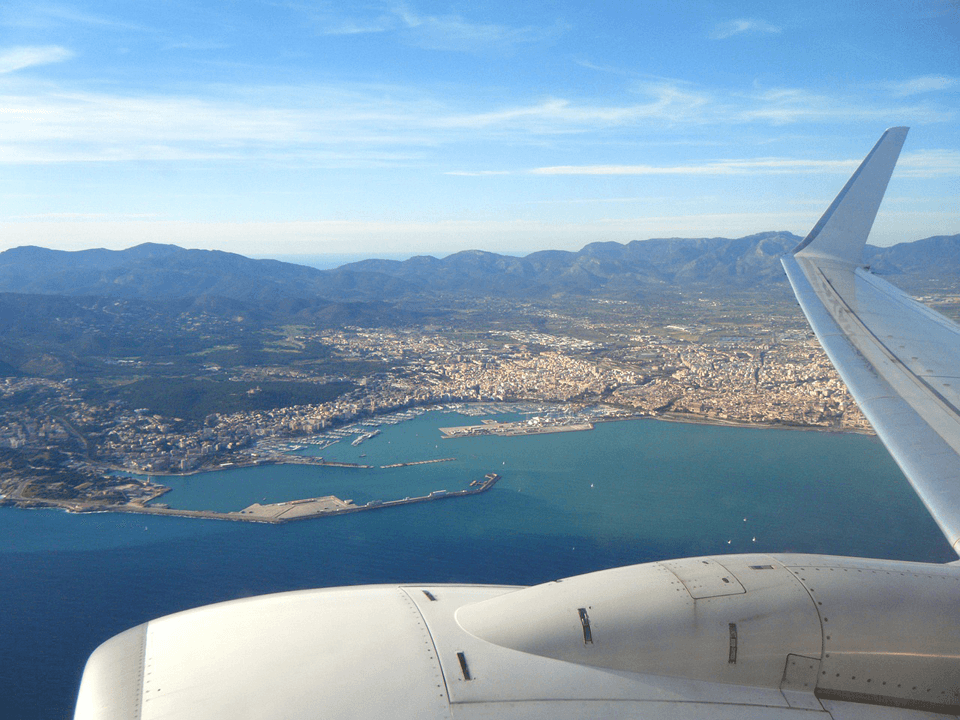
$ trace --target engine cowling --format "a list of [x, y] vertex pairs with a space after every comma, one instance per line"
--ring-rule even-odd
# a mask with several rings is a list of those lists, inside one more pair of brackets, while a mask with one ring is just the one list
[[815, 692], [816, 697], [954, 712], [960, 702], [960, 569], [950, 566], [803, 555], [738, 555], [659, 562], [598, 572], [537, 586], [459, 608], [456, 617], [462, 629], [489, 642], [520, 651], [576, 663], [615, 670], [781, 689], [786, 694]]

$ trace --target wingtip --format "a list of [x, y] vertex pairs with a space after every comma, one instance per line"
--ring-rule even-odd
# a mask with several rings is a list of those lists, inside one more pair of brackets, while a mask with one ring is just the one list
[[891, 127], [886, 130], [878, 143], [883, 141], [888, 138], [897, 140], [902, 145], [910, 129], [908, 126], [894, 126], [896, 127]]
[[896, 126], [886, 130], [824, 214], [805, 239], [793, 250], [793, 254], [826, 257], [856, 264], [861, 264], [862, 252], [909, 129], [904, 126]]

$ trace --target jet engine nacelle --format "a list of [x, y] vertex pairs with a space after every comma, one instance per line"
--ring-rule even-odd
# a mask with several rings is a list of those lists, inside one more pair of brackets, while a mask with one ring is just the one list
[[960, 567], [805, 555], [734, 555], [659, 562], [598, 572], [537, 586], [461, 607], [455, 615], [460, 626], [471, 634], [502, 647], [579, 664], [629, 672], [780, 689], [786, 693], [816, 693], [816, 697], [932, 709], [957, 708], [960, 697]]
[[[805, 555], [733, 555], [666, 561], [607, 570], [527, 588], [467, 585], [381, 586], [299, 591], [208, 606], [151, 621], [107, 641], [91, 656], [81, 682], [76, 720], [169, 720], [314, 717], [477, 718], [577, 720], [612, 717], [694, 719], [740, 717], [804, 718], [834, 716], [837, 703], [867, 703], [956, 714], [960, 709], [960, 567]], [[749, 707], [769, 714], [744, 714]]]

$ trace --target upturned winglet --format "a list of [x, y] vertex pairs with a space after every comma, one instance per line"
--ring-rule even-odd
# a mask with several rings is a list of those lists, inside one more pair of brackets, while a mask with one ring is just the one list
[[793, 254], [826, 257], [856, 264], [862, 264], [862, 252], [907, 134], [908, 127], [893, 127], [885, 132], [805, 239], [794, 249]]

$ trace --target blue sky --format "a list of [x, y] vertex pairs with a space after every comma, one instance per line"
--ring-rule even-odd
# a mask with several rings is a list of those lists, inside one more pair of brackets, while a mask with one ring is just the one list
[[538, 249], [576, 249], [592, 241], [670, 237], [736, 237], [772, 229], [806, 234], [886, 126], [912, 126], [871, 241], [883, 245], [960, 231], [960, 5], [955, 0], [847, 2], [515, 2], [204, 2], [6, 2], [0, 7], [0, 250], [27, 243], [63, 249], [121, 248], [152, 240], [261, 256], [302, 254], [443, 255], [470, 247], [520, 255]]

